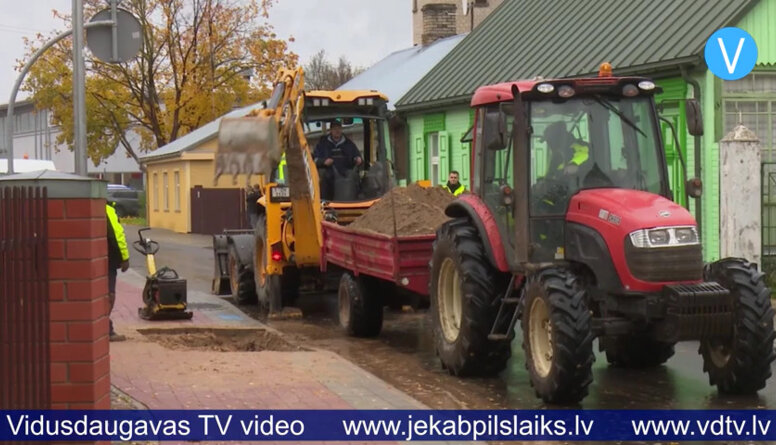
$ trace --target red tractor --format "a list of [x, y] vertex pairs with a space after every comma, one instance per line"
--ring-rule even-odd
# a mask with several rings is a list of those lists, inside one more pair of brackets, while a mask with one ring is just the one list
[[[636, 77], [613, 77], [606, 63], [597, 77], [510, 82], [478, 88], [471, 104], [476, 109], [472, 155], [472, 191], [453, 202], [445, 211], [452, 219], [438, 229], [431, 264], [430, 293], [436, 349], [443, 366], [453, 375], [494, 374], [506, 368], [517, 320], [521, 322], [526, 364], [536, 395], [547, 402], [576, 402], [584, 398], [592, 381], [593, 341], [596, 337], [610, 364], [628, 367], [657, 366], [669, 360], [678, 341], [697, 340], [710, 383], [725, 393], [754, 393], [765, 386], [774, 357], [774, 333], [770, 291], [756, 265], [739, 258], [727, 258], [705, 265], [695, 219], [686, 209], [671, 200], [665, 152], [654, 97], [660, 90], [650, 79]], [[687, 103], [689, 132], [703, 134], [697, 103]], [[685, 186], [690, 197], [700, 197], [700, 180], [690, 180]]]

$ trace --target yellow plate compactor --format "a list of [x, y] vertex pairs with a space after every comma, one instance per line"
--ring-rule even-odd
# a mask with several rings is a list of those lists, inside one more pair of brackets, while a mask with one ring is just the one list
[[155, 261], [155, 254], [160, 250], [157, 242], [143, 236], [142, 232], [150, 230], [150, 228], [143, 228], [138, 231], [138, 240], [133, 243], [134, 249], [145, 256], [148, 275], [142, 296], [145, 306], [138, 309], [138, 313], [141, 318], [148, 320], [169, 320], [192, 319], [193, 313], [187, 310], [187, 291], [186, 280], [179, 277], [176, 271], [168, 267], [162, 267], [157, 271]]

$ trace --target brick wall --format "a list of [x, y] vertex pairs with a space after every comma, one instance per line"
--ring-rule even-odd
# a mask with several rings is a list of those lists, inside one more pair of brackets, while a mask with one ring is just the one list
[[456, 34], [455, 16], [457, 8], [455, 4], [440, 3], [436, 4], [428, 4], [422, 7], [423, 23], [423, 33], [421, 39], [423, 46], [427, 45], [439, 39], [452, 36]]
[[50, 199], [48, 203], [50, 313], [51, 317], [50, 333], [51, 349], [51, 392], [53, 409], [110, 409], [110, 391], [109, 328], [107, 290], [107, 256], [105, 200], [101, 198], [68, 198], [64, 199]]
[[455, 30], [453, 34], [460, 34], [469, 32], [472, 26], [472, 17], [474, 20], [474, 27], [478, 26], [493, 10], [503, 2], [503, 0], [483, 0], [474, 1], [475, 7], [470, 9], [469, 15], [463, 15], [462, 4], [460, 0], [413, 0], [412, 4], [413, 22], [413, 45], [428, 44], [423, 42], [424, 29], [423, 12], [423, 8], [427, 5], [445, 3], [456, 7], [454, 14], [454, 26]]

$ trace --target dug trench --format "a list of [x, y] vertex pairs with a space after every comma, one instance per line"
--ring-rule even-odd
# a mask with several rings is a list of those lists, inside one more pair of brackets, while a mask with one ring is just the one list
[[307, 349], [289, 342], [277, 333], [263, 329], [237, 329], [215, 328], [174, 328], [168, 329], [150, 328], [137, 330], [148, 340], [157, 343], [166, 348], [173, 350], [194, 350], [224, 352], [249, 352], [272, 351], [284, 352], [307, 351]]

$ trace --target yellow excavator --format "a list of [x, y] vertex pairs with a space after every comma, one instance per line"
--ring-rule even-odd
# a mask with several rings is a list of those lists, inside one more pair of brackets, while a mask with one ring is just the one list
[[[215, 276], [213, 282], [213, 293], [231, 294], [239, 304], [257, 300], [261, 309], [273, 317], [299, 315], [293, 305], [301, 287], [321, 289], [324, 281], [319, 273], [322, 243], [321, 220], [346, 224], [354, 220], [394, 186], [393, 158], [387, 120], [387, 97], [376, 91], [304, 91], [304, 71], [298, 68], [279, 70], [268, 105], [241, 118], [224, 118], [220, 123], [216, 159], [215, 180], [225, 174], [232, 174], [236, 184], [238, 175], [259, 176], [255, 183], [260, 193], [256, 226], [251, 231], [228, 231], [214, 237]], [[347, 174], [336, 173], [331, 200], [322, 200], [318, 168], [313, 155], [316, 143], [327, 136], [327, 129], [335, 122], [341, 126], [344, 134], [356, 144], [363, 162]]]

